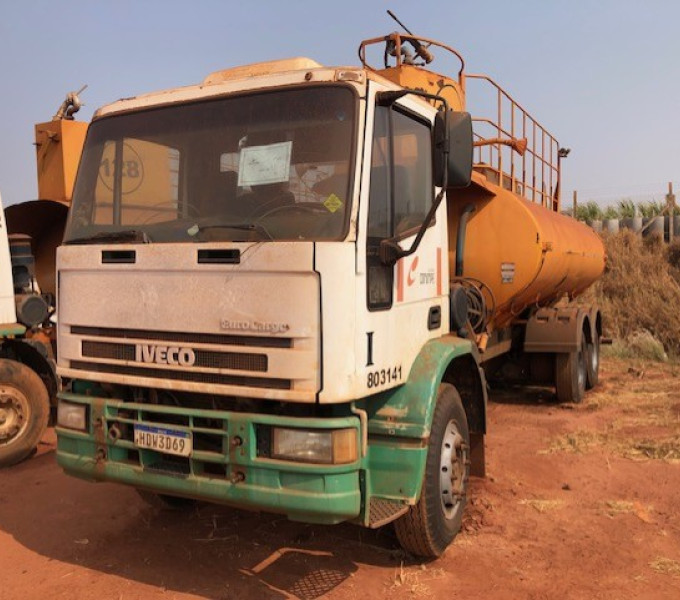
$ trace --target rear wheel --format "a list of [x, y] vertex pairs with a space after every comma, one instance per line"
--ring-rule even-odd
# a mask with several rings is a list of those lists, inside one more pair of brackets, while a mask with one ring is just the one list
[[599, 336], [596, 331], [595, 333], [593, 341], [586, 344], [586, 360], [587, 370], [586, 389], [592, 389], [598, 384], [599, 378], [600, 350]]
[[30, 456], [35, 450], [47, 426], [49, 414], [49, 397], [44, 383], [36, 373], [24, 364], [9, 359], [0, 359], [0, 467], [13, 465]]
[[407, 513], [395, 521], [395, 530], [401, 546], [412, 554], [425, 557], [436, 557], [441, 555], [460, 530], [466, 500], [470, 462], [470, 450], [467, 418], [458, 392], [451, 384], [441, 384], [439, 391], [433, 421], [420, 499], [416, 505], [410, 507]]
[[560, 353], [556, 354], [555, 372], [555, 380], [557, 396], [559, 402], [569, 402], [578, 403], [582, 402], [585, 393], [587, 376], [586, 353], [586, 343], [584, 337], [580, 348], [576, 351], [568, 353]]

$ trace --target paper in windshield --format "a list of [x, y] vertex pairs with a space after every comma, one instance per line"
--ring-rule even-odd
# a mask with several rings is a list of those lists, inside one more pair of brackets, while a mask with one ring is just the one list
[[289, 181], [292, 149], [292, 140], [268, 145], [245, 147], [241, 149], [238, 182], [238, 186], [254, 186]]

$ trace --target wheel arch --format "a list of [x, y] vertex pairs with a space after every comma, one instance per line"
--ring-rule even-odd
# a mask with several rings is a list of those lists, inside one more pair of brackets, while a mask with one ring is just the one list
[[593, 315], [600, 312], [594, 306], [570, 306], [542, 308], [532, 314], [526, 325], [523, 349], [528, 353], [543, 353], [547, 352], [560, 353], [566, 353], [576, 351], [580, 348], [584, 333], [588, 342], [588, 336], [593, 336]]
[[46, 386], [51, 406], [56, 406], [58, 387], [58, 381], [55, 362], [50, 356], [50, 352], [42, 342], [36, 340], [24, 339], [19, 340], [4, 340], [0, 346], [0, 358], [5, 358], [19, 362], [27, 366], [37, 373]]
[[484, 373], [479, 364], [471, 354], [454, 357], [447, 367], [441, 382], [452, 384], [457, 390], [461, 397], [466, 414], [470, 433], [485, 434], [487, 425], [486, 410], [487, 399], [486, 384]]
[[429, 341], [424, 345], [413, 364], [407, 380], [404, 385], [370, 397], [367, 402], [369, 415], [369, 434], [388, 434], [400, 437], [425, 439], [429, 437], [439, 386], [443, 382], [450, 383], [456, 387], [461, 395], [471, 431], [483, 433], [486, 427], [486, 386], [483, 373], [475, 356], [472, 341], [453, 336], [446, 336]]
[[584, 311], [580, 311], [578, 322], [581, 323], [581, 329], [582, 333], [585, 337], [587, 343], [591, 344], [599, 340], [602, 335], [603, 328], [602, 321], [602, 315], [598, 306], [594, 305], [590, 307], [585, 307]]

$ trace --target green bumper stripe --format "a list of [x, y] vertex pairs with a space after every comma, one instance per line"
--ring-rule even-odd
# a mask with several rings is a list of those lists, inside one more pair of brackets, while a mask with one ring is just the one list
[[[359, 420], [354, 416], [325, 419], [299, 418], [126, 403], [116, 400], [62, 393], [60, 399], [89, 406], [90, 431], [84, 433], [58, 427], [57, 461], [68, 474], [88, 480], [117, 482], [161, 493], [189, 497], [235, 506], [286, 514], [292, 519], [329, 524], [355, 519], [361, 511], [360, 460], [348, 465], [316, 465], [269, 459], [258, 455], [258, 427], [273, 425], [320, 429], [355, 428], [359, 440]], [[132, 429], [135, 423], [140, 423], [192, 431], [195, 449], [190, 458], [173, 458], [158, 452], [136, 448], [132, 439]], [[123, 433], [115, 442], [108, 434], [113, 424]], [[230, 442], [238, 437], [242, 443], [234, 447]], [[209, 440], [214, 447], [205, 448], [205, 440]]]
[[249, 509], [258, 509], [270, 512], [286, 514], [292, 519], [317, 523], [334, 524], [355, 518], [360, 512], [360, 498], [358, 471], [328, 477], [318, 476], [296, 477], [294, 472], [261, 472], [255, 469], [246, 471], [246, 480], [235, 484], [227, 480], [196, 476], [177, 477], [159, 473], [146, 472], [143, 468], [110, 461], [99, 464], [93, 459], [80, 453], [82, 446], [77, 454], [71, 454], [59, 449], [57, 456], [58, 464], [70, 475], [87, 480], [116, 482], [161, 493], [196, 498], [201, 500]]

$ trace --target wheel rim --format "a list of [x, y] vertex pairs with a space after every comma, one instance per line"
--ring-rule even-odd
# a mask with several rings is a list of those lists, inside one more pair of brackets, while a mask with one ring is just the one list
[[0, 386], [0, 446], [10, 444], [22, 435], [28, 426], [30, 411], [30, 405], [27, 398], [22, 392], [15, 388], [10, 386]]
[[447, 425], [441, 447], [440, 470], [440, 494], [442, 509], [447, 519], [452, 519], [461, 506], [465, 496], [465, 470], [467, 450], [462, 436], [455, 421], [451, 420]]

